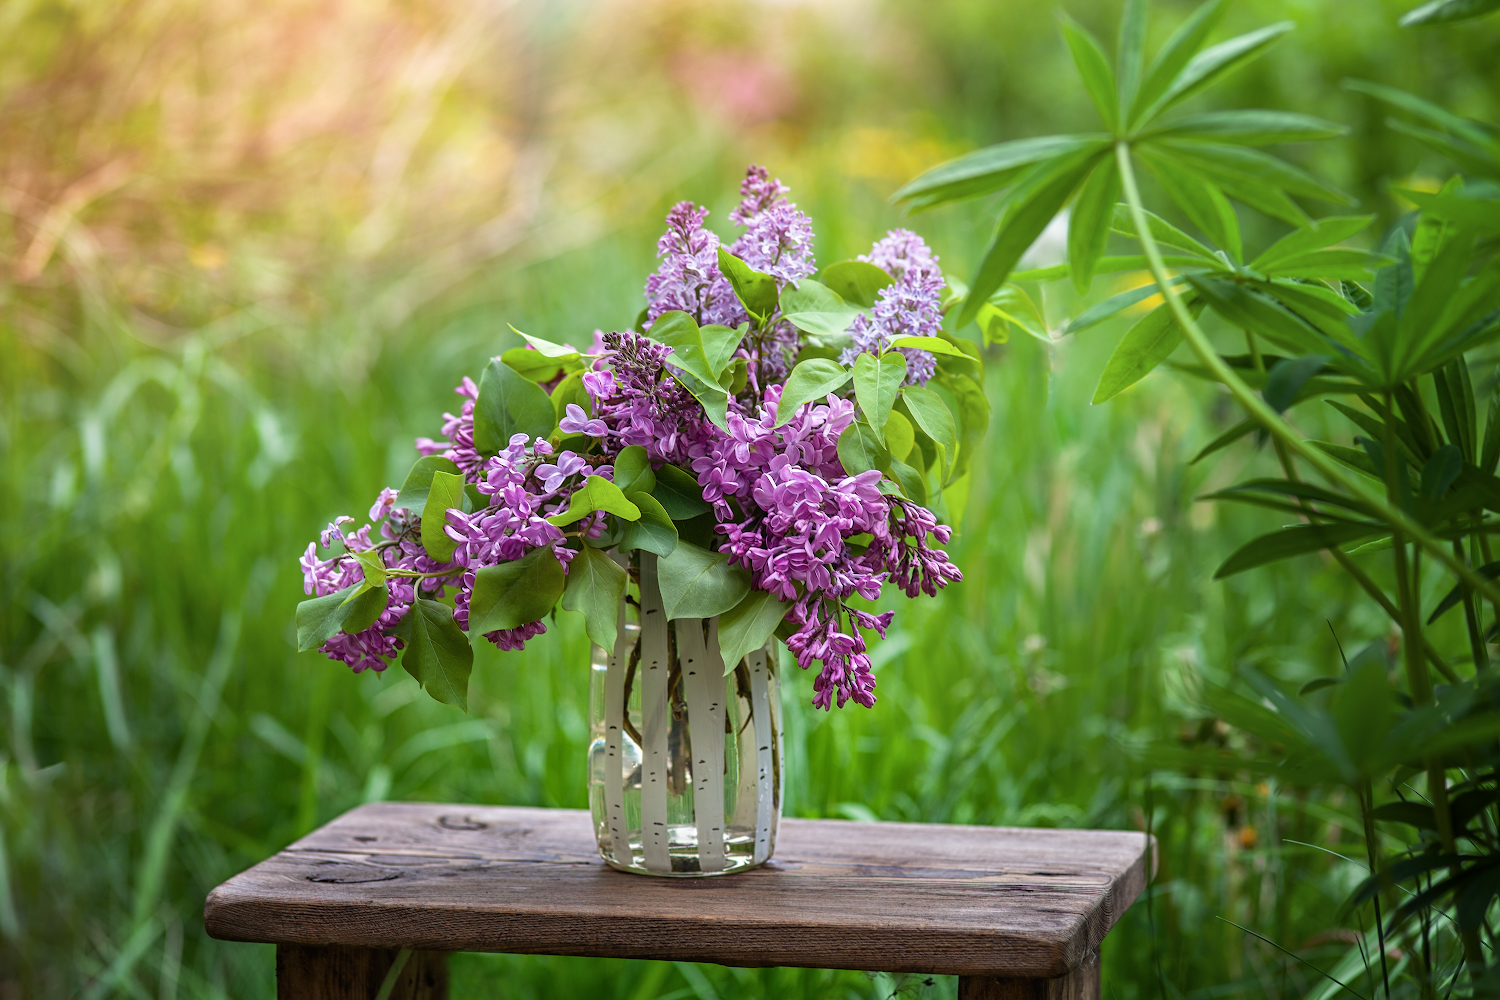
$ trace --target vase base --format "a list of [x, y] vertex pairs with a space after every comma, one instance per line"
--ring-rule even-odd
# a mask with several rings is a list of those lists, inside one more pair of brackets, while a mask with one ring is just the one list
[[695, 855], [672, 855], [670, 859], [672, 866], [672, 871], [658, 871], [647, 868], [638, 854], [631, 864], [622, 863], [610, 856], [601, 853], [602, 858], [611, 868], [628, 873], [669, 878], [705, 878], [738, 873], [761, 867], [765, 861], [758, 862], [748, 855], [738, 857], [731, 855], [725, 858], [725, 868], [713, 871], [704, 871], [699, 868], [699, 858]]

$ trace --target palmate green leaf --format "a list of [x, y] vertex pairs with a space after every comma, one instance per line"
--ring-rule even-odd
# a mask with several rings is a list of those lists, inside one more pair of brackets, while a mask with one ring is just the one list
[[[1451, 589], [1438, 604], [1426, 622], [1429, 626], [1433, 624], [1443, 615], [1462, 601], [1464, 593], [1468, 588], [1461, 584]], [[1494, 562], [1478, 567], [1476, 571], [1487, 579], [1492, 579], [1500, 578], [1500, 562]]]
[[709, 618], [730, 611], [746, 596], [752, 584], [748, 570], [728, 565], [728, 554], [710, 551], [686, 541], [680, 541], [670, 556], [658, 559], [657, 569], [664, 610], [669, 620], [684, 618]]
[[[1145, 215], [1151, 236], [1157, 243], [1184, 251], [1202, 260], [1201, 266], [1210, 266], [1222, 269], [1226, 266], [1209, 248], [1153, 213], [1146, 211]], [[1137, 231], [1128, 206], [1119, 203], [1116, 207], [1112, 223], [1112, 232], [1138, 239]]]
[[393, 507], [409, 510], [419, 517], [422, 515], [429, 494], [434, 473], [441, 471], [454, 475], [460, 475], [459, 467], [450, 459], [435, 455], [428, 455], [416, 460], [403, 482]]
[[1257, 146], [1337, 138], [1348, 133], [1347, 127], [1303, 114], [1259, 109], [1237, 109], [1202, 113], [1174, 120], [1142, 134], [1139, 141], [1148, 142], [1154, 139], [1178, 139], [1191, 141], [1220, 142]]
[[1488, 150], [1492, 156], [1500, 158], [1500, 137], [1495, 136], [1479, 125], [1422, 98], [1394, 88], [1361, 80], [1345, 80], [1342, 85], [1347, 90], [1365, 94], [1414, 114], [1473, 145]]
[[[860, 314], [860, 308], [847, 302], [836, 292], [823, 283], [809, 279], [802, 279], [794, 286], [789, 286], [781, 292], [781, 306], [784, 318], [803, 331], [824, 338], [836, 337], [845, 333], [855, 317]], [[891, 278], [882, 271], [880, 273], [889, 284]]]
[[1134, 127], [1143, 120], [1145, 110], [1158, 102], [1204, 44], [1227, 6], [1229, 0], [1210, 0], [1196, 9], [1173, 34], [1157, 53], [1147, 70], [1142, 83], [1131, 101], [1129, 114], [1123, 117], [1129, 127]]
[[865, 309], [874, 307], [879, 291], [893, 283], [892, 276], [876, 265], [860, 260], [846, 260], [827, 266], [820, 274], [821, 282], [847, 305]]
[[1500, 0], [1429, 0], [1431, 1], [1409, 11], [1400, 19], [1399, 24], [1403, 28], [1440, 26], [1483, 17], [1500, 10]]
[[1217, 570], [1214, 579], [1220, 579], [1279, 560], [1343, 545], [1387, 532], [1386, 526], [1376, 522], [1353, 522], [1332, 524], [1303, 524], [1290, 527], [1258, 537], [1234, 552]]
[[882, 436], [885, 423], [907, 373], [907, 363], [905, 357], [895, 350], [877, 355], [865, 353], [857, 357], [852, 374], [856, 398], [869, 426]]
[[1203, 50], [1192, 57], [1161, 94], [1135, 118], [1135, 123], [1148, 122], [1171, 107], [1206, 88], [1227, 74], [1263, 54], [1266, 49], [1296, 25], [1287, 20], [1237, 37]]
[[584, 545], [568, 565], [566, 584], [560, 602], [564, 609], [581, 613], [584, 617], [586, 632], [592, 643], [611, 652], [615, 647], [619, 606], [626, 588], [627, 572], [607, 554], [589, 545]]
[[691, 474], [675, 466], [665, 464], [656, 470], [657, 483], [650, 493], [674, 521], [684, 521], [709, 512], [713, 507], [704, 500], [702, 488]]
[[1126, 0], [1120, 23], [1116, 54], [1118, 96], [1116, 112], [1113, 116], [1106, 116], [1107, 120], [1118, 122], [1126, 121], [1140, 87], [1144, 61], [1144, 53], [1147, 25], [1147, 0]]
[[660, 501], [649, 493], [631, 492], [628, 498], [640, 508], [640, 519], [625, 523], [617, 546], [620, 551], [645, 550], [660, 556], [669, 556], [678, 544], [679, 534], [675, 524]]
[[[1096, 304], [1081, 313], [1066, 325], [1063, 332], [1072, 335], [1091, 328], [1160, 293], [1159, 287], [1153, 282], [1121, 293]], [[1187, 279], [1180, 275], [1170, 280], [1173, 286], [1181, 286]]]
[[794, 417], [801, 406], [810, 401], [821, 400], [829, 393], [841, 388], [854, 375], [851, 371], [834, 360], [822, 358], [810, 358], [798, 363], [787, 378], [777, 408], [776, 427], [781, 426]]
[[1164, 141], [1153, 146], [1157, 151], [1171, 156], [1177, 165], [1218, 186], [1231, 197], [1264, 213], [1300, 226], [1310, 223], [1305, 212], [1288, 197], [1289, 193], [1339, 204], [1353, 204], [1351, 197], [1287, 163], [1257, 149], [1221, 144]]
[[1187, 280], [1205, 303], [1228, 322], [1240, 329], [1250, 329], [1293, 355], [1318, 353], [1329, 345], [1325, 338], [1313, 327], [1274, 300], [1235, 283], [1202, 274], [1188, 276]]
[[1337, 507], [1368, 518], [1376, 515], [1373, 507], [1361, 499], [1348, 496], [1299, 480], [1261, 478], [1250, 480], [1198, 498], [1205, 500], [1237, 500], [1248, 494], [1270, 494], [1283, 495], [1313, 501], [1326, 506]]
[[567, 511], [546, 518], [549, 522], [559, 527], [571, 524], [595, 512], [605, 511], [627, 521], [640, 519], [641, 511], [613, 482], [596, 475], [590, 475], [585, 480], [584, 484], [572, 494]]
[[476, 450], [485, 455], [493, 454], [506, 447], [514, 434], [523, 433], [531, 437], [549, 437], [556, 425], [557, 417], [551, 400], [546, 391], [498, 359], [490, 360], [480, 379], [478, 396], [474, 409], [474, 443]]
[[1462, 356], [1433, 372], [1434, 384], [1444, 427], [1448, 440], [1460, 446], [1463, 461], [1475, 465], [1478, 457], [1477, 424], [1477, 412], [1471, 379], [1466, 360]]
[[563, 568], [549, 546], [534, 550], [520, 559], [480, 568], [477, 572], [469, 607], [469, 634], [473, 640], [493, 630], [518, 628], [540, 619], [550, 612], [564, 592], [565, 576]]
[[[894, 193], [892, 200], [917, 210], [952, 201], [977, 197], [1001, 190], [1038, 164], [1108, 147], [1112, 137], [1105, 133], [1034, 137], [997, 144], [944, 163], [925, 172]], [[840, 289], [825, 271], [823, 280], [850, 301], [856, 301]]]
[[1460, 169], [1471, 175], [1482, 177], [1494, 177], [1500, 174], [1500, 163], [1489, 149], [1396, 119], [1388, 119], [1386, 124], [1391, 129], [1409, 137], [1456, 163]]
[[768, 591], [752, 589], [738, 604], [721, 615], [718, 627], [718, 639], [726, 676], [734, 671], [746, 655], [763, 647], [771, 639], [790, 606]]
[[1072, 58], [1091, 100], [1110, 130], [1117, 130], [1119, 97], [1108, 59], [1102, 47], [1092, 35], [1064, 12], [1060, 17], [1060, 27]]
[[1246, 418], [1216, 437], [1207, 444], [1189, 461], [1188, 465], [1193, 465], [1244, 437], [1259, 428], [1259, 423], [1252, 418]]
[[970, 291], [955, 325], [960, 328], [973, 321], [984, 301], [1004, 283], [1020, 258], [1082, 184], [1099, 160], [1108, 155], [1109, 145], [1102, 144], [1044, 164], [1010, 193], [999, 230], [970, 285]]
[[420, 540], [429, 557], [438, 562], [447, 562], [452, 559], [458, 543], [446, 534], [447, 521], [446, 511], [454, 508], [462, 510], [465, 480], [463, 476], [437, 470], [433, 475], [429, 495], [420, 521]]
[[[1184, 334], [1167, 305], [1163, 303], [1136, 323], [1117, 346], [1106, 365], [1092, 399], [1094, 405], [1104, 403], [1140, 380], [1166, 360], [1181, 342]], [[1195, 320], [1204, 308], [1196, 294], [1190, 292], [1182, 296], [1184, 303]]]
[[1299, 395], [1310, 379], [1322, 371], [1329, 360], [1329, 356], [1321, 354], [1311, 354], [1300, 357], [1283, 359], [1275, 363], [1270, 369], [1262, 395], [1266, 403], [1278, 413], [1282, 413], [1298, 400]]
[[1073, 206], [1068, 228], [1068, 256], [1074, 287], [1081, 294], [1085, 294], [1090, 286], [1095, 268], [1106, 246], [1121, 185], [1118, 167], [1113, 159], [1106, 158], [1100, 161], [1084, 184]]
[[777, 310], [778, 292], [775, 279], [753, 268], [721, 246], [718, 250], [718, 260], [721, 273], [728, 279], [738, 298], [751, 315], [764, 319]]
[[1226, 249], [1234, 260], [1240, 260], [1243, 254], [1239, 224], [1233, 208], [1219, 187], [1186, 170], [1182, 169], [1168, 156], [1154, 155], [1150, 148], [1138, 150], [1140, 158], [1148, 167], [1170, 199], [1183, 211], [1190, 221], [1220, 246]]
[[402, 666], [432, 698], [440, 702], [454, 705], [466, 712], [468, 685], [473, 663], [473, 652], [467, 637], [454, 621], [452, 611], [447, 605], [418, 596], [402, 621], [391, 631], [405, 642]]
[[1338, 248], [1329, 250], [1313, 251], [1290, 258], [1276, 265], [1274, 272], [1278, 277], [1305, 278], [1334, 281], [1370, 282], [1379, 268], [1392, 263], [1390, 258], [1368, 251], [1349, 248]]
[[[1112, 255], [1100, 258], [1094, 269], [1095, 275], [1128, 271], [1144, 271], [1150, 268], [1144, 255]], [[1051, 281], [1069, 278], [1072, 268], [1066, 263], [1045, 267], [1012, 272], [1011, 282]], [[1176, 255], [1164, 254], [1162, 258], [1165, 267], [1176, 268], [1188, 266], [1208, 266], [1209, 260]], [[1116, 217], [1111, 223], [1111, 233], [1123, 232], [1114, 226], [1119, 218], [1120, 206], [1116, 205]], [[1221, 262], [1217, 262], [1220, 267], [1224, 266]]]
[[1377, 217], [1371, 216], [1329, 216], [1316, 222], [1304, 229], [1294, 229], [1261, 252], [1249, 263], [1253, 270], [1280, 273], [1276, 268], [1285, 261], [1293, 261], [1317, 250], [1323, 250], [1365, 231]]

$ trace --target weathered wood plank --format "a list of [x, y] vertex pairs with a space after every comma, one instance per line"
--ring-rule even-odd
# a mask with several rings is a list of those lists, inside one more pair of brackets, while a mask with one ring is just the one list
[[1048, 979], [1034, 978], [1030, 979], [977, 977], [961, 977], [959, 983], [958, 1000], [1100, 1000], [1101, 994], [1100, 965], [1096, 960], [1087, 962], [1064, 976]]
[[1083, 963], [1142, 889], [1155, 852], [1140, 833], [783, 820], [776, 857], [763, 869], [709, 880], [666, 880], [615, 872], [595, 852], [590, 820], [584, 811], [383, 803], [357, 808], [215, 890], [206, 906], [208, 932], [232, 940], [695, 960], [742, 966], [780, 965], [1018, 978], [1062, 976]]
[[[276, 950], [277, 1000], [370, 1000], [377, 995], [391, 969], [401, 959], [399, 950], [343, 947], [322, 947], [282, 944]], [[411, 952], [396, 974], [389, 1000], [448, 1000], [448, 955], [440, 952]]]

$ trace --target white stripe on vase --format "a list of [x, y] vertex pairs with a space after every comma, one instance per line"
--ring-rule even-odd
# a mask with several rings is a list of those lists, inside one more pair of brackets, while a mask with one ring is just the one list
[[756, 752], [756, 815], [754, 848], [752, 862], [758, 866], [769, 858], [771, 849], [770, 830], [774, 805], [771, 711], [768, 678], [769, 665], [766, 651], [762, 649], [749, 654], [753, 721]]
[[679, 619], [676, 624], [680, 661], [687, 695], [694, 778], [694, 808], [700, 872], [721, 872], [726, 866], [724, 847], [724, 693], [723, 664], [718, 648], [716, 619], [710, 620], [710, 636], [705, 644], [703, 621], [699, 619]]
[[657, 556], [644, 550], [640, 552], [641, 628], [642, 655], [638, 667], [638, 680], [641, 685], [642, 734], [645, 744], [642, 748], [643, 766], [641, 789], [642, 838], [645, 867], [652, 872], [670, 873], [671, 867], [668, 821], [668, 730], [672, 722], [667, 689], [669, 671], [667, 622], [657, 580]]
[[615, 860], [624, 865], [635, 864], [631, 849], [624, 807], [624, 786], [623, 723], [627, 707], [624, 702], [624, 676], [634, 641], [626, 629], [626, 603], [622, 597], [617, 614], [617, 639], [607, 665], [605, 696], [606, 749], [605, 770], [605, 792], [606, 820], [609, 827]]

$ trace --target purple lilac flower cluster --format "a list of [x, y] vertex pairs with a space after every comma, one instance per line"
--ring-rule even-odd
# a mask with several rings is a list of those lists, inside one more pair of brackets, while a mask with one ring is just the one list
[[[855, 344], [844, 350], [840, 361], [848, 366], [862, 353], [878, 353], [900, 336], [936, 336], [942, 324], [941, 302], [945, 284], [937, 259], [919, 236], [907, 230], [897, 228], [873, 245], [870, 253], [857, 258], [880, 267], [893, 277], [893, 283], [881, 290], [871, 313], [858, 315], [848, 330]], [[907, 384], [925, 385], [935, 372], [935, 358], [930, 352], [908, 348], [898, 348], [907, 360]]]
[[[311, 543], [301, 560], [307, 594], [324, 597], [365, 579], [357, 556], [375, 551], [388, 571], [389, 606], [371, 627], [354, 635], [337, 633], [321, 649], [357, 671], [384, 669], [403, 646], [392, 633], [418, 597], [437, 597], [454, 587], [454, 623], [468, 630], [470, 602], [479, 570], [548, 549], [567, 573], [579, 537], [598, 539], [606, 528], [606, 514], [595, 512], [564, 531], [546, 519], [567, 509], [573, 494], [590, 474], [613, 480], [613, 460], [625, 447], [643, 445], [652, 464], [691, 468], [715, 514], [730, 562], [750, 570], [754, 585], [789, 603], [787, 645], [804, 669], [820, 661], [813, 704], [826, 709], [850, 701], [873, 706], [875, 681], [862, 629], [885, 636], [894, 612], [874, 614], [848, 606], [853, 597], [875, 600], [889, 581], [913, 598], [963, 578], [958, 568], [929, 539], [947, 545], [951, 533], [929, 510], [884, 489], [878, 469], [849, 475], [838, 456], [838, 438], [856, 419], [855, 402], [834, 394], [803, 405], [782, 427], [775, 426], [784, 377], [799, 345], [797, 330], [775, 313], [748, 336], [737, 354], [751, 362], [746, 391], [730, 396], [724, 428], [713, 424], [668, 364], [673, 349], [635, 331], [596, 332], [577, 376], [589, 403], [567, 402], [557, 426], [561, 435], [584, 444], [559, 452], [552, 441], [517, 433], [497, 455], [482, 456], [474, 445], [474, 413], [480, 390], [468, 377], [453, 391], [464, 400], [457, 414], [445, 412], [441, 439], [417, 438], [417, 452], [451, 459], [484, 503], [475, 511], [446, 510], [446, 533], [457, 545], [448, 563], [430, 559], [420, 540], [421, 519], [395, 506], [396, 490], [383, 490], [370, 512], [370, 523], [351, 533], [352, 517], [338, 517], [319, 537], [324, 549], [340, 544], [344, 551], [323, 560]], [[719, 238], [704, 227], [707, 210], [684, 201], [673, 207], [658, 247], [661, 265], [645, 284], [648, 323], [668, 310], [685, 310], [701, 324], [737, 326], [751, 320], [718, 267]], [[901, 336], [934, 336], [940, 327], [943, 279], [932, 251], [914, 233], [895, 229], [861, 258], [893, 276], [869, 314], [857, 317], [844, 364]], [[746, 229], [729, 250], [782, 287], [814, 274], [811, 220], [786, 198], [787, 189], [760, 167], [749, 168], [730, 220]], [[485, 635], [501, 649], [516, 650], [547, 628], [542, 621]], [[909, 382], [924, 384], [935, 372], [931, 353], [906, 349]], [[549, 393], [561, 383], [561, 375], [542, 386]]]
[[851, 698], [865, 707], [873, 705], [875, 680], [860, 627], [875, 630], [883, 638], [894, 613], [872, 615], [845, 604], [853, 596], [875, 599], [891, 576], [912, 596], [919, 589], [930, 594], [963, 576], [942, 551], [926, 545], [929, 532], [946, 544], [949, 534], [923, 507], [881, 493], [879, 470], [848, 476], [837, 456], [838, 437], [855, 419], [854, 403], [830, 394], [825, 402], [805, 404], [783, 427], [775, 426], [781, 386], [767, 388], [757, 419], [731, 413], [727, 433], [718, 434], [692, 463], [707, 501], [713, 503], [731, 562], [751, 569], [755, 587], [772, 592], [792, 604], [786, 619], [797, 627], [786, 643], [804, 669], [819, 660], [824, 665], [814, 685], [814, 705], [827, 709], [836, 695], [839, 707]]

